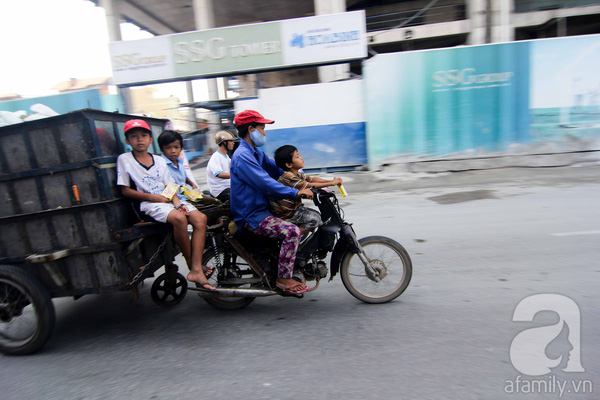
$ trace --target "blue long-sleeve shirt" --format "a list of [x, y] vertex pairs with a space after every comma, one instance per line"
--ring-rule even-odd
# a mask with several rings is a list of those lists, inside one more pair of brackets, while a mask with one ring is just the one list
[[244, 140], [240, 140], [240, 145], [236, 150], [232, 158], [230, 174], [231, 184], [230, 205], [231, 213], [239, 228], [245, 220], [254, 230], [267, 217], [272, 215], [269, 210], [269, 199], [281, 200], [287, 198], [296, 198], [298, 190], [286, 186], [276, 181], [283, 172], [263, 151], [254, 148]]

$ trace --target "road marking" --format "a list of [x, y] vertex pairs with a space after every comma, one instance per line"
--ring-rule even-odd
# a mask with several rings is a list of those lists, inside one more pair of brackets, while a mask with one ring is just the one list
[[570, 232], [555, 233], [551, 233], [551, 235], [556, 236], [570, 236], [585, 235], [589, 235], [600, 234], [600, 230], [594, 230], [590, 231], [586, 231]]

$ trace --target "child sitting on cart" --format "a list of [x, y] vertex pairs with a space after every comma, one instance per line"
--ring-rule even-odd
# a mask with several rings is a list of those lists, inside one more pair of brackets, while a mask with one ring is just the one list
[[[205, 289], [215, 290], [208, 282], [202, 260], [205, 242], [207, 222], [207, 217], [186, 201], [181, 199], [175, 194], [171, 200], [161, 194], [167, 185], [174, 182], [169, 172], [167, 164], [163, 158], [149, 153], [148, 149], [153, 140], [150, 128], [146, 122], [138, 119], [126, 121], [124, 130], [126, 142], [132, 147], [132, 151], [120, 155], [117, 160], [117, 182], [124, 196], [141, 201], [140, 211], [159, 222], [168, 222], [173, 226], [174, 238], [185, 259], [190, 271], [186, 278], [190, 281], [198, 284]], [[187, 228], [188, 224], [192, 224], [193, 232], [190, 240]], [[135, 184], [135, 189], [130, 187], [131, 181]]]
[[[166, 130], [160, 134], [157, 140], [162, 154], [161, 156], [167, 164], [171, 176], [178, 186], [188, 185], [195, 189], [198, 187], [185, 164], [183, 149], [183, 138], [180, 133], [172, 130]], [[182, 194], [179, 195], [180, 199], [187, 199]]]

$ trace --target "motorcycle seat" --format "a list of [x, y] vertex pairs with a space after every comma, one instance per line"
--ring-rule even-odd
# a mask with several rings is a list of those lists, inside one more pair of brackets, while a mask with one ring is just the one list
[[243, 245], [247, 248], [264, 248], [273, 247], [280, 248], [280, 240], [275, 238], [271, 238], [255, 234], [255, 233], [247, 229], [243, 228], [241, 229], [237, 229], [233, 236], [237, 240]]

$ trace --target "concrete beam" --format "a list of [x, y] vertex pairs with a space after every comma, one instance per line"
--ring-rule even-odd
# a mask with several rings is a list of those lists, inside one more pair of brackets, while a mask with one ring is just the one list
[[179, 33], [163, 21], [133, 4], [125, 0], [121, 0], [118, 4], [118, 9], [121, 14], [131, 20], [135, 21], [136, 25], [141, 26], [145, 28], [155, 35], [163, 35], [177, 33]]
[[513, 25], [518, 28], [522, 27], [537, 26], [542, 25], [554, 19], [559, 18], [579, 16], [598, 14], [600, 14], [600, 6], [595, 5], [593, 6], [577, 7], [538, 11], [526, 13], [512, 13], [512, 19]]
[[379, 31], [367, 33], [367, 40], [368, 44], [373, 45], [398, 42], [406, 40], [410, 34], [410, 40], [448, 36], [462, 34], [468, 34], [471, 30], [471, 24], [469, 20], [455, 21], [402, 28], [385, 31]]

